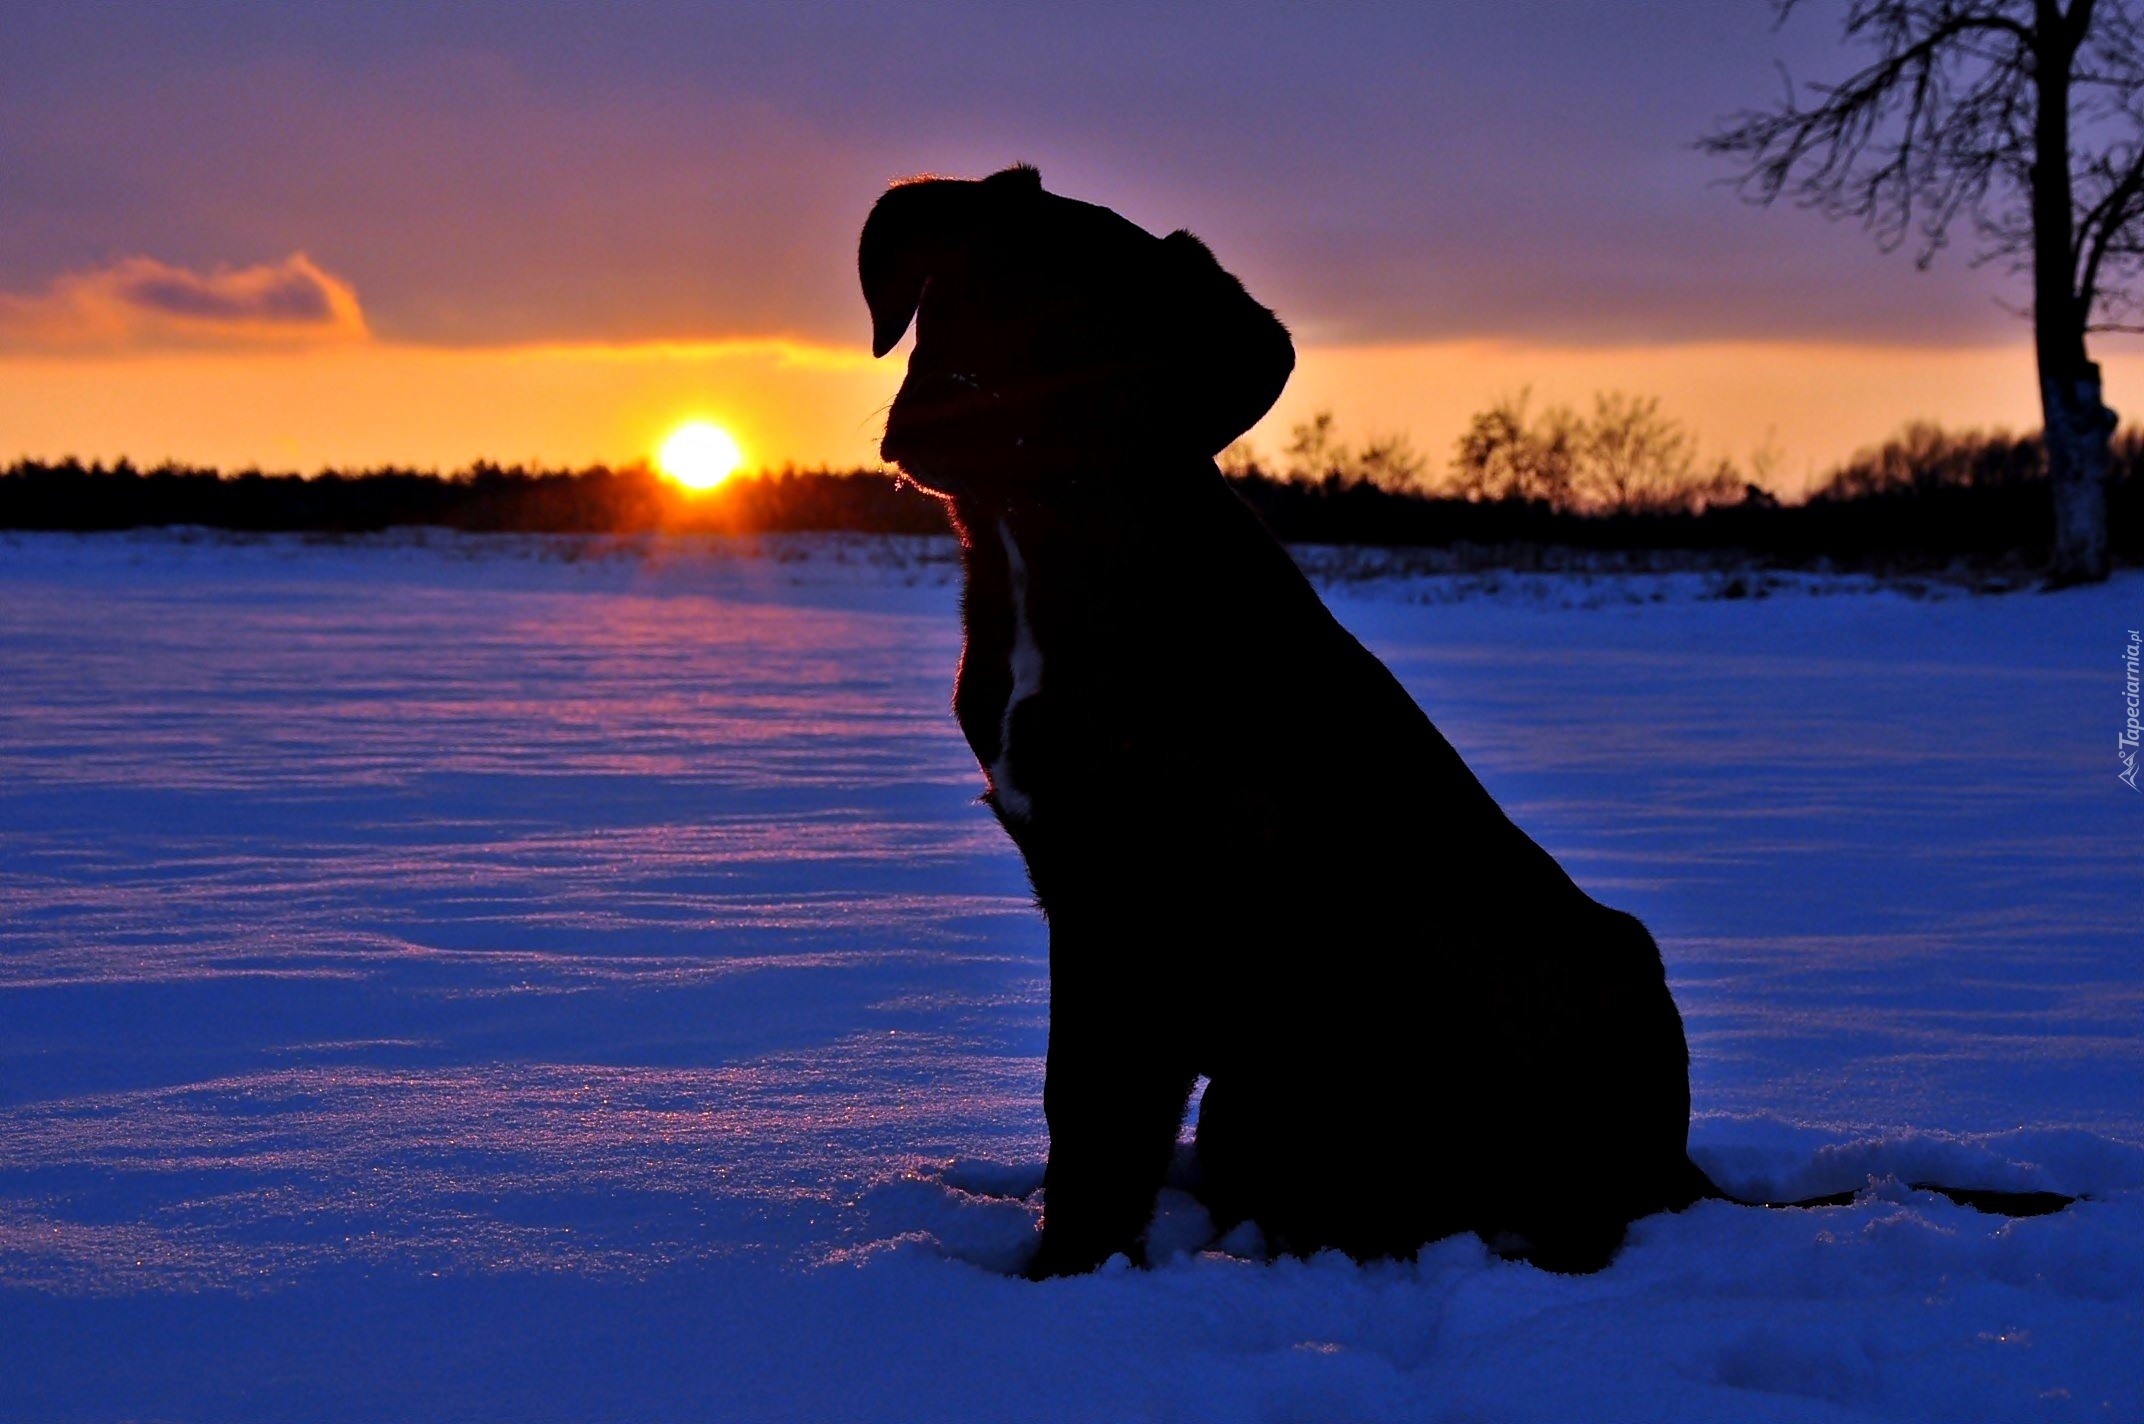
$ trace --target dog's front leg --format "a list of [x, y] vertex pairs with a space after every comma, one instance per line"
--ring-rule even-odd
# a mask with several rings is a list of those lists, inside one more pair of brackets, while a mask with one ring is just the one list
[[[1090, 1271], [1116, 1253], [1143, 1260], [1142, 1238], [1169, 1165], [1194, 1075], [1170, 1047], [1155, 985], [1131, 974], [1115, 975], [1082, 955], [1087, 946], [1067, 945], [1065, 931], [1053, 927], [1051, 1027], [1044, 1097], [1051, 1141], [1044, 1188], [1042, 1244], [1027, 1273], [1033, 1279]], [[1109, 959], [1126, 963], [1121, 949]]]

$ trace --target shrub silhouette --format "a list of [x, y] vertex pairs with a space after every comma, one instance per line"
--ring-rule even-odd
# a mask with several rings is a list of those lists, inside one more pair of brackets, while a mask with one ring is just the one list
[[1567, 406], [1552, 406], [1533, 417], [1528, 410], [1530, 392], [1522, 391], [1477, 414], [1457, 443], [1449, 475], [1448, 490], [1464, 498], [1539, 500], [1562, 512], [1635, 514], [1701, 510], [1713, 505], [1738, 502], [1751, 485], [1727, 461], [1701, 467], [1692, 435], [1681, 424], [1661, 414], [1659, 399], [1614, 391], [1596, 394], [1591, 416], [1580, 416]]

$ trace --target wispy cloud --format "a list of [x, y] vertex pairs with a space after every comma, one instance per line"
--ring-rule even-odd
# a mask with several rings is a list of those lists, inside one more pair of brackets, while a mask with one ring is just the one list
[[654, 364], [748, 362], [770, 362], [775, 370], [849, 372], [885, 369], [861, 340], [839, 345], [785, 336], [745, 336], [696, 339], [661, 339], [602, 342], [587, 341], [533, 342], [491, 347], [466, 347], [450, 349], [487, 350], [517, 360]]
[[58, 277], [40, 294], [0, 294], [0, 349], [58, 352], [103, 352], [180, 347], [250, 347], [350, 342], [369, 334], [354, 290], [299, 252], [279, 263], [198, 272], [141, 256]]

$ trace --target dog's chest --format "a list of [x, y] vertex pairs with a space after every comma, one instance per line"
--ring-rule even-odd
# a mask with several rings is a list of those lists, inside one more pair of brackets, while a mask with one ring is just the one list
[[971, 583], [969, 641], [964, 653], [955, 703], [963, 729], [988, 778], [991, 800], [1003, 817], [1022, 824], [1035, 817], [1036, 764], [1046, 750], [1038, 740], [1035, 715], [1044, 686], [1046, 660], [1035, 617], [1034, 569], [1009, 520], [1000, 519], [974, 537], [994, 539], [989, 577]]
[[1006, 557], [1011, 637], [1007, 653], [1008, 686], [998, 718], [996, 754], [987, 767], [995, 802], [1012, 818], [1025, 822], [1034, 817], [1033, 788], [1020, 782], [1021, 760], [1031, 760], [1035, 747], [1027, 746], [1027, 758], [1015, 757], [1015, 734], [1025, 712], [1042, 690], [1043, 657], [1035, 626], [1031, 569], [1018, 544], [1010, 522], [1002, 519], [997, 526]]

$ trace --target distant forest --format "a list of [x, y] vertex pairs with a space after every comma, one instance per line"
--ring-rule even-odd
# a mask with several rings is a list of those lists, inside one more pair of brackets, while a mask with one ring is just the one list
[[[1280, 468], [1267, 468], [1239, 448], [1223, 453], [1224, 475], [1284, 542], [1475, 548], [1485, 553], [1529, 544], [1592, 551], [1738, 553], [1771, 562], [1866, 567], [2040, 563], [2053, 535], [2051, 505], [2038, 435], [1952, 433], [1917, 424], [1829, 473], [1805, 499], [1784, 504], [1729, 465], [1699, 468], [1645, 403], [1602, 404], [1591, 421], [1557, 410], [1529, 418], [1522, 398], [1479, 416], [1448, 470], [1435, 477], [1402, 440], [1346, 448], [1323, 416], [1297, 429]], [[299, 474], [21, 460], [0, 471], [0, 529], [86, 531], [188, 526], [237, 531], [359, 534], [420, 525], [472, 532], [757, 534], [814, 531], [933, 534], [947, 529], [940, 503], [880, 471], [785, 470], [735, 476], [711, 492], [688, 492], [643, 466], [558, 471], [480, 464], [449, 475], [395, 468]], [[2117, 560], [2144, 563], [2144, 433], [2125, 431], [2117, 438], [2109, 527]], [[1633, 404], [1654, 430], [1609, 434], [1603, 465], [1599, 425], [1629, 424]]]

